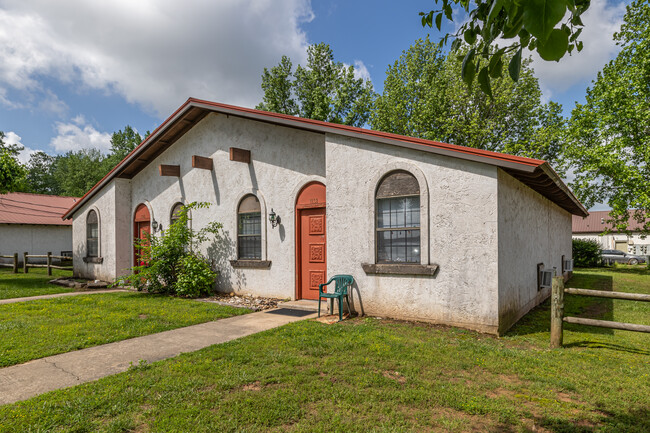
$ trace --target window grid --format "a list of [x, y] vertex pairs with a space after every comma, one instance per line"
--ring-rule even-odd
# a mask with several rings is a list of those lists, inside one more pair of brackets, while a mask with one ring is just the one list
[[396, 197], [377, 199], [377, 224], [376, 228], [377, 250], [377, 263], [420, 263], [420, 196], [404, 196]]
[[257, 212], [253, 213], [239, 213], [238, 236], [238, 250], [240, 259], [246, 259], [261, 260], [261, 212]]
[[98, 237], [99, 233], [98, 226], [98, 219], [95, 211], [91, 211], [88, 215], [87, 220], [87, 257], [98, 257]]

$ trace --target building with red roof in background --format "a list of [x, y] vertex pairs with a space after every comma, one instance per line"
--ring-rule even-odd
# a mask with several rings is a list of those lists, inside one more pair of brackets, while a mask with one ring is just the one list
[[72, 221], [62, 219], [61, 214], [76, 203], [79, 198], [15, 192], [15, 193], [0, 194], [0, 255], [10, 255], [18, 253], [20, 261], [24, 252], [41, 255], [51, 251], [54, 255], [72, 255]]

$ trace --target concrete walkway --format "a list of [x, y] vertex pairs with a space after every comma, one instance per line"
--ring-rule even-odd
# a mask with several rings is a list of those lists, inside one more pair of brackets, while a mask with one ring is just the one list
[[13, 298], [0, 300], [0, 305], [42, 299], [48, 299], [61, 297], [94, 294], [109, 293], [129, 291], [125, 289], [108, 289], [106, 290], [92, 290], [76, 292], [68, 292], [52, 294], [17, 298]]
[[132, 365], [136, 365], [142, 360], [153, 362], [173, 357], [181, 353], [195, 351], [208, 346], [225, 342], [297, 321], [316, 317], [313, 312], [283, 308], [233, 317], [108, 344], [48, 357], [0, 369], [0, 404], [6, 404], [24, 400], [49, 391], [73, 386], [125, 371]]

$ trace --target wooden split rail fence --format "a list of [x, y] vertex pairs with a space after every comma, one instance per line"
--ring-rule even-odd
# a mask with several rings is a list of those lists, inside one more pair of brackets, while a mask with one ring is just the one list
[[564, 316], [564, 294], [627, 300], [636, 301], [650, 302], [650, 294], [643, 294], [592, 290], [573, 288], [564, 288], [564, 282], [563, 277], [554, 277], [552, 282], [551, 305], [551, 348], [558, 348], [562, 346], [563, 340], [563, 323], [568, 323], [591, 326], [640, 332], [650, 333], [650, 326], [646, 325], [635, 324], [601, 320]]
[[[61, 262], [73, 260], [68, 256], [64, 256], [54, 255], [50, 252], [44, 255], [31, 255], [24, 251], [23, 256], [23, 272], [28, 273], [29, 268], [47, 268], [48, 275], [52, 275], [52, 269], [68, 270], [72, 272], [73, 268], [72, 265], [65, 266], [55, 265], [52, 264], [52, 259], [57, 259]], [[0, 267], [13, 267], [13, 273], [18, 273], [18, 253], [14, 253], [13, 255], [0, 255], [0, 258], [9, 258], [13, 259], [13, 263], [0, 263]], [[29, 259], [33, 259], [36, 258], [46, 258], [46, 264], [41, 264], [29, 263]]]

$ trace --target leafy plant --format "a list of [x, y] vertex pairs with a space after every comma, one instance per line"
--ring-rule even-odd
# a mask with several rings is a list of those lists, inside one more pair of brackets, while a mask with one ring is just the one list
[[190, 226], [190, 210], [206, 208], [211, 204], [204, 202], [194, 202], [182, 207], [177, 214], [177, 218], [166, 231], [162, 232], [160, 236], [152, 236], [148, 235], [146, 239], [138, 241], [136, 245], [140, 264], [133, 267], [131, 274], [118, 280], [115, 284], [124, 284], [131, 285], [139, 290], [147, 290], [148, 292], [193, 297], [205, 296], [209, 294], [213, 287], [215, 279], [218, 273], [212, 269], [207, 258], [199, 252], [200, 245], [211, 237], [217, 237], [223, 225], [217, 222], [212, 222], [196, 232]]
[[601, 261], [601, 255], [602, 249], [598, 241], [594, 240], [572, 239], [572, 256], [574, 260], [574, 267], [595, 267], [600, 265]]

